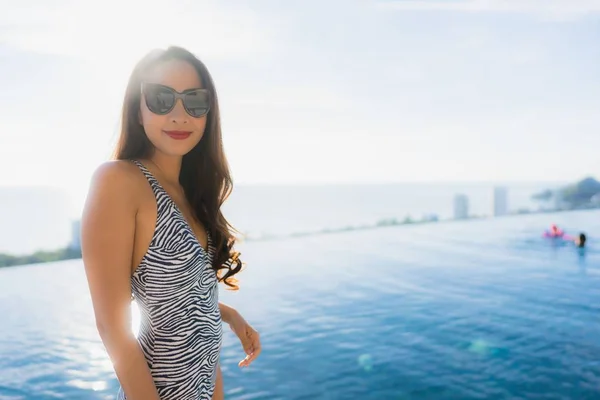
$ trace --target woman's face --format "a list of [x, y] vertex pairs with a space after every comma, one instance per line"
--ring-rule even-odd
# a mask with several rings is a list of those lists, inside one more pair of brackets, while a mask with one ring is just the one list
[[[193, 149], [202, 139], [205, 129], [207, 116], [193, 117], [184, 108], [181, 99], [177, 100], [175, 105], [171, 111], [164, 115], [160, 115], [150, 111], [146, 102], [144, 93], [141, 100], [140, 109], [140, 121], [148, 138], [157, 151], [169, 156], [183, 156]], [[151, 96], [162, 96], [170, 88], [180, 93], [192, 89], [198, 89], [202, 88], [198, 74], [192, 65], [184, 61], [176, 60], [162, 61], [149, 71], [144, 80], [145, 89], [150, 88], [146, 92]], [[158, 89], [152, 84], [158, 84], [168, 87]]]

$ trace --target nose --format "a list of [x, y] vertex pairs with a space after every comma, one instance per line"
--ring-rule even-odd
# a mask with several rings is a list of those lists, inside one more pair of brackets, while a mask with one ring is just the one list
[[174, 107], [171, 111], [169, 115], [169, 117], [173, 123], [180, 123], [184, 124], [188, 123], [188, 115], [184, 108], [182, 99], [177, 99], [176, 103]]

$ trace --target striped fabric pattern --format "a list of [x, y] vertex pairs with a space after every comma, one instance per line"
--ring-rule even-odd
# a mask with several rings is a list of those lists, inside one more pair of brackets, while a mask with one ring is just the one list
[[[222, 340], [222, 322], [218, 304], [218, 283], [216, 274], [211, 266], [215, 251], [210, 235], [208, 235], [208, 252], [203, 248], [175, 203], [150, 172], [138, 160], [134, 161], [146, 177], [155, 195], [157, 203], [157, 220], [151, 244], [131, 279], [132, 292], [140, 311], [141, 322], [138, 337], [138, 341], [146, 358], [161, 400], [207, 400], [212, 398], [216, 379], [216, 372]], [[118, 400], [126, 400], [125, 394], [119, 389]]]

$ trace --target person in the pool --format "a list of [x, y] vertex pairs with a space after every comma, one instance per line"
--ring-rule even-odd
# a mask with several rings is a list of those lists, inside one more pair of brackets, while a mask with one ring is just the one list
[[561, 238], [566, 241], [571, 241], [579, 248], [584, 248], [587, 240], [585, 233], [581, 232], [578, 236], [574, 237], [573, 237], [569, 235], [565, 235]]
[[552, 224], [549, 231], [547, 229], [544, 236], [548, 237], [557, 238], [563, 237], [565, 233], [564, 230], [559, 229], [557, 225], [556, 224]]
[[551, 227], [551, 233], [552, 235], [557, 237], [562, 236], [564, 235], [564, 231], [559, 228], [558, 227], [557, 225], [553, 224]]
[[583, 232], [579, 234], [577, 238], [574, 239], [574, 241], [575, 245], [579, 248], [584, 248], [587, 239], [585, 233], [583, 233]]

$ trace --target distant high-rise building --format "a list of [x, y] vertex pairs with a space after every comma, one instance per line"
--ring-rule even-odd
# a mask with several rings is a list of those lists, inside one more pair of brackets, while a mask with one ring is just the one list
[[502, 216], [508, 214], [508, 192], [507, 188], [503, 187], [495, 187], [494, 190], [493, 202], [493, 206], [494, 216]]
[[71, 240], [69, 246], [72, 249], [78, 250], [81, 249], [81, 241], [80, 236], [81, 224], [79, 220], [72, 222], [72, 231]]
[[467, 219], [469, 215], [469, 200], [467, 196], [463, 194], [457, 194], [454, 198], [454, 219]]

